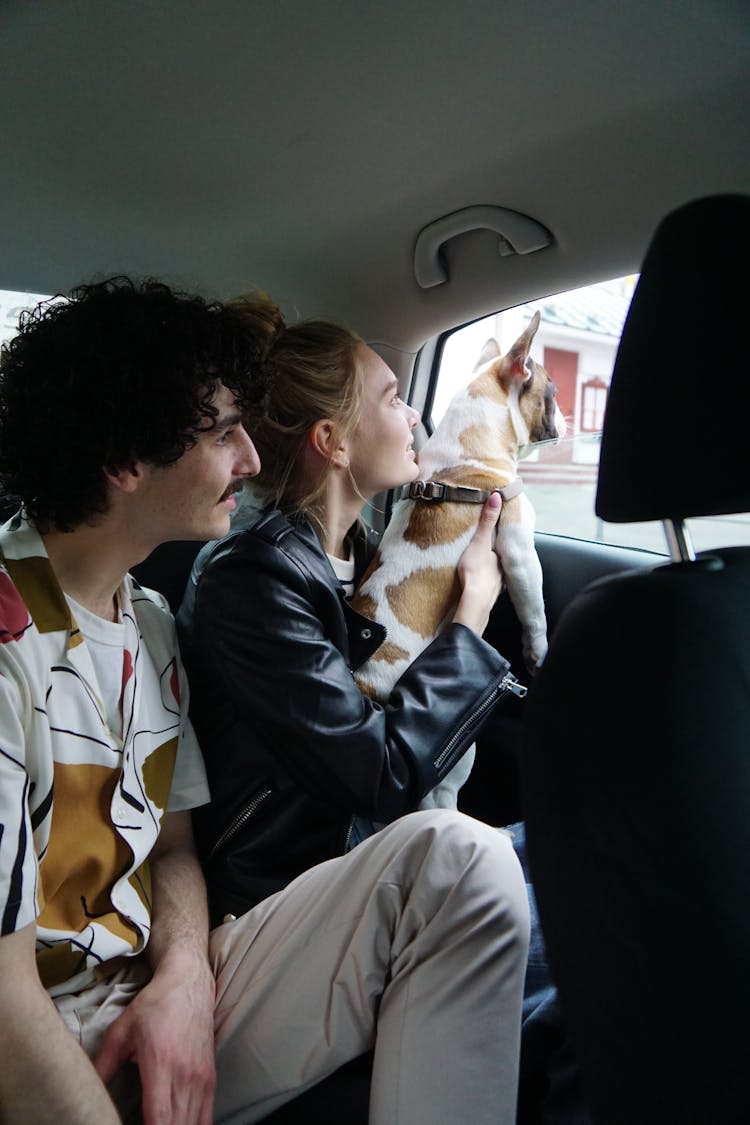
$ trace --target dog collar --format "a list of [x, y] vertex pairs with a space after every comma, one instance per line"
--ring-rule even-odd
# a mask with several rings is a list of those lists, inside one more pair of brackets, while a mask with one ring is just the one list
[[498, 492], [505, 502], [517, 496], [525, 489], [522, 481], [518, 477], [502, 489], [483, 490], [467, 486], [455, 486], [436, 481], [426, 481], [418, 480], [403, 486], [397, 494], [397, 500], [411, 499], [427, 502], [454, 502], [483, 504], [492, 494]]

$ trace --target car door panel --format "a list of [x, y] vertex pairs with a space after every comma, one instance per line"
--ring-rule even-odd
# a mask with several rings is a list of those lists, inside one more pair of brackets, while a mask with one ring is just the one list
[[[477, 742], [477, 755], [473, 771], [459, 795], [459, 809], [491, 824], [508, 824], [522, 818], [517, 769], [525, 702], [510, 696], [488, 719]], [[542, 564], [548, 636], [552, 636], [563, 612], [579, 591], [596, 579], [627, 570], [652, 568], [668, 561], [667, 557], [648, 551], [538, 532], [535, 537], [536, 547]], [[521, 654], [521, 631], [518, 617], [505, 591], [493, 610], [485, 636], [511, 663], [512, 670], [522, 683], [530, 687], [534, 681], [525, 668]], [[582, 667], [580, 673], [581, 706], [585, 708], [586, 668]], [[567, 740], [574, 736], [574, 732], [560, 730], [560, 752], [564, 753]], [[595, 660], [597, 654], [588, 654], [588, 659]]]

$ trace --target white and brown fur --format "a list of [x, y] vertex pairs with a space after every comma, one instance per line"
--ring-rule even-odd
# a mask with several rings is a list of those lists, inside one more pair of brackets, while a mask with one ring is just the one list
[[[361, 690], [384, 702], [400, 676], [452, 616], [461, 593], [456, 566], [476, 527], [482, 508], [477, 503], [399, 501], [377, 552], [352, 602], [359, 611], [387, 627], [387, 640], [355, 676]], [[522, 335], [503, 357], [494, 338], [483, 347], [472, 383], [456, 394], [443, 418], [419, 454], [420, 479], [487, 490], [503, 488], [516, 479], [520, 447], [537, 441], [562, 438], [566, 423], [554, 399], [555, 388], [545, 370], [528, 355], [540, 318], [537, 312]], [[547, 649], [541, 566], [534, 545], [534, 512], [527, 495], [523, 492], [503, 503], [495, 542], [508, 590], [522, 627], [524, 659], [532, 672], [542, 661]], [[447, 805], [455, 808], [457, 793], [471, 769], [474, 754], [470, 751], [424, 802], [423, 806]]]

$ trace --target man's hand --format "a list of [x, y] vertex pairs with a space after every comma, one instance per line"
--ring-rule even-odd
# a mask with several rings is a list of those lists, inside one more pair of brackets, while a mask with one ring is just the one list
[[123, 1064], [129, 1060], [138, 1066], [143, 1093], [143, 1113], [145, 1125], [212, 1125], [215, 1078], [213, 1019], [215, 984], [206, 959], [179, 952], [170, 957], [170, 964], [160, 969], [150, 983], [141, 990], [122, 1015], [108, 1028], [93, 1064], [103, 1082], [108, 1083]]
[[152, 932], [145, 951], [153, 970], [153, 977], [106, 1033], [94, 1063], [102, 1080], [107, 1083], [126, 1060], [138, 1065], [143, 1094], [142, 1101], [144, 1125], [212, 1125], [215, 1083], [214, 1034], [215, 982], [207, 959], [208, 917], [204, 882], [194, 851], [190, 817], [188, 812], [166, 813], [158, 840], [150, 858], [153, 896]]
[[487, 626], [490, 612], [502, 589], [502, 572], [494, 547], [495, 531], [502, 507], [502, 500], [499, 493], [493, 493], [485, 502], [475, 534], [459, 560], [458, 575], [462, 588], [462, 593], [453, 620], [465, 625], [481, 635]]

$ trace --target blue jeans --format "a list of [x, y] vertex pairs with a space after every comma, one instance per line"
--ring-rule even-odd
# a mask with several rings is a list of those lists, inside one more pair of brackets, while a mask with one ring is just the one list
[[568, 1042], [567, 1031], [557, 991], [551, 977], [533, 889], [526, 860], [524, 823], [508, 826], [526, 880], [531, 922], [530, 944], [523, 1003], [522, 1036], [517, 1125], [594, 1125], [582, 1095], [577, 1067]]

